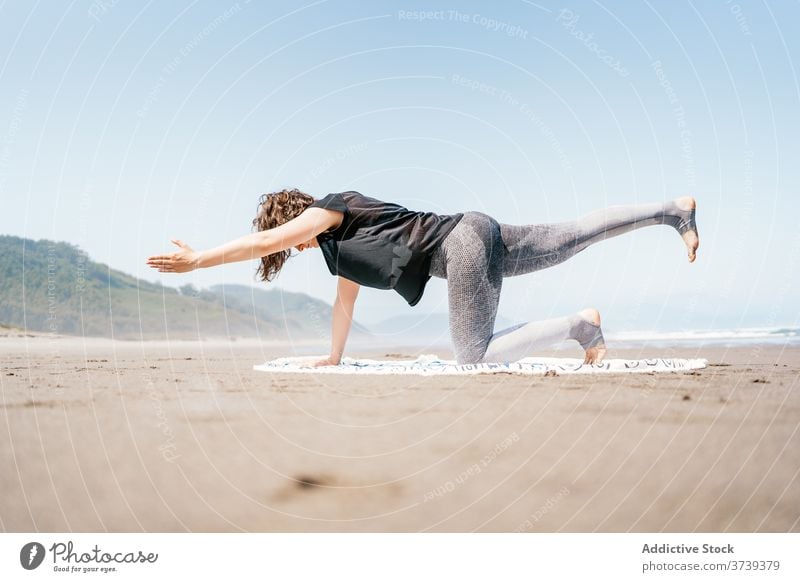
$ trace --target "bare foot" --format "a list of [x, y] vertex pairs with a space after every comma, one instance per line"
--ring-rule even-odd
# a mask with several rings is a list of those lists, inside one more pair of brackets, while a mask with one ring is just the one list
[[[601, 363], [607, 352], [602, 336], [600, 334], [600, 341], [593, 346], [585, 348], [585, 355], [584, 364], [597, 364]], [[598, 310], [594, 308], [587, 308], [579, 312], [579, 316], [585, 321], [595, 327], [600, 329], [601, 323], [601, 318]], [[595, 334], [602, 332], [598, 329]]]
[[694, 262], [696, 258], [696, 253], [699, 246], [699, 237], [694, 218], [696, 207], [696, 200], [690, 196], [686, 196], [674, 200], [679, 209], [686, 212], [690, 212], [687, 228], [681, 235], [686, 245], [688, 253], [688, 259], [690, 263]]

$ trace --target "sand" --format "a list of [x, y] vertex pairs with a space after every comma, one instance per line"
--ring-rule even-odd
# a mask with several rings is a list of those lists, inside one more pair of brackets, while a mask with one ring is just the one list
[[[709, 532], [800, 531], [800, 349], [770, 346], [686, 349], [645, 348], [612, 353], [616, 357], [707, 357], [711, 366], [701, 371], [652, 375], [525, 377], [508, 375], [464, 378], [293, 376], [253, 372], [252, 364], [290, 353], [285, 346], [239, 342], [135, 342], [11, 336], [0, 338], [0, 406], [0, 528], [5, 531], [149, 531], [547, 531], [696, 531]], [[381, 356], [363, 349], [349, 355]]]

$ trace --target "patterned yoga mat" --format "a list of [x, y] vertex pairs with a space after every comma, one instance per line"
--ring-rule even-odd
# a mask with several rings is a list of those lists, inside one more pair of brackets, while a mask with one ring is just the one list
[[582, 359], [533, 357], [520, 360], [516, 362], [457, 365], [455, 361], [439, 359], [437, 355], [422, 355], [413, 360], [382, 360], [343, 358], [340, 366], [310, 367], [310, 363], [324, 358], [325, 356], [279, 358], [253, 367], [256, 371], [288, 373], [338, 374], [443, 375], [499, 374], [545, 375], [623, 373], [676, 372], [706, 368], [707, 359], [654, 358], [638, 360], [608, 359], [599, 364], [583, 365]]

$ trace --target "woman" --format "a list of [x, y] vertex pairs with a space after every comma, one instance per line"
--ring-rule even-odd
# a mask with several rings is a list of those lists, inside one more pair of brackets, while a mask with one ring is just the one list
[[331, 356], [314, 365], [338, 365], [343, 354], [360, 285], [398, 291], [411, 306], [419, 301], [431, 276], [447, 279], [450, 332], [458, 364], [514, 361], [530, 355], [532, 350], [566, 339], [576, 340], [585, 351], [584, 363], [599, 363], [606, 354], [598, 311], [590, 307], [570, 316], [520, 324], [494, 334], [493, 330], [503, 278], [534, 272], [561, 263], [596, 242], [646, 226], [664, 224], [673, 227], [685, 241], [690, 262], [694, 262], [699, 241], [695, 219], [695, 199], [687, 196], [669, 202], [612, 207], [594, 212], [575, 221], [517, 226], [502, 224], [482, 212], [469, 212], [447, 215], [413, 211], [351, 191], [331, 194], [318, 200], [295, 189], [262, 195], [253, 224], [257, 232], [200, 253], [178, 239], [171, 241], [181, 249], [173, 254], [149, 256], [147, 264], [161, 272], [183, 272], [238, 261], [260, 258], [259, 274], [264, 281], [273, 280], [291, 255], [291, 249], [321, 248], [331, 274], [340, 276], [333, 311]]

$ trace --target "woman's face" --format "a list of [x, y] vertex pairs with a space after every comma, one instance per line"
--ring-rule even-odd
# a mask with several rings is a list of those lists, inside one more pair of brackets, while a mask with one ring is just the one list
[[294, 248], [298, 251], [301, 252], [309, 248], [318, 248], [319, 246], [315, 236], [314, 237], [305, 242], [295, 246]]

